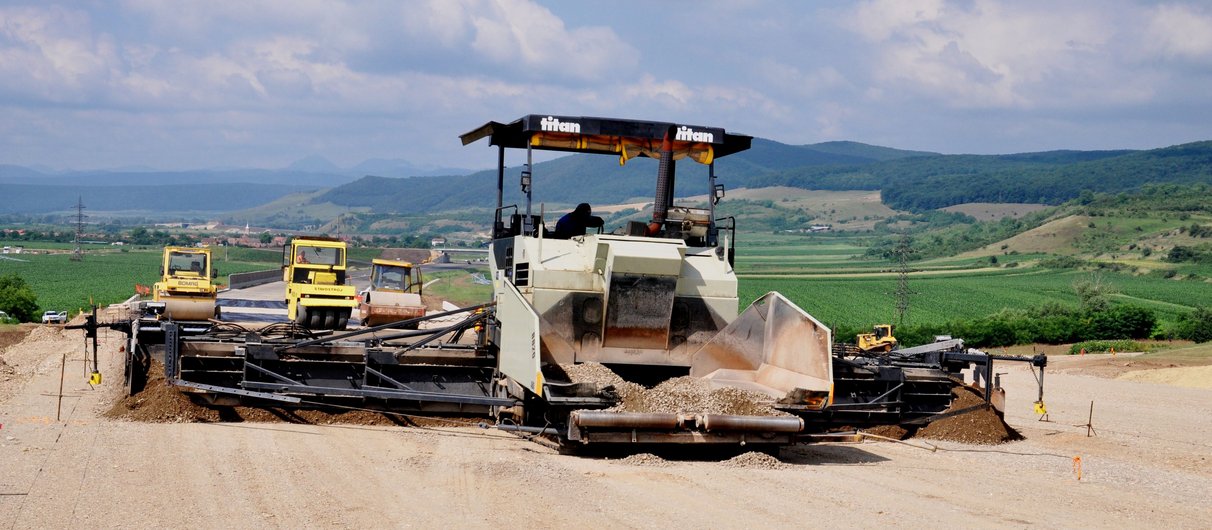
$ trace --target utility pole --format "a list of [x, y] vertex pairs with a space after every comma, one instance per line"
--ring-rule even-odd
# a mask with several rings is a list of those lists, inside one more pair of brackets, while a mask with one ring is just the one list
[[76, 206], [77, 213], [76, 218], [76, 231], [74, 245], [74, 250], [71, 261], [82, 261], [83, 257], [82, 243], [84, 224], [84, 218], [83, 211], [85, 207], [82, 202], [82, 197], [78, 195], [78, 202]]
[[910, 290], [908, 284], [908, 276], [910, 271], [908, 263], [913, 251], [908, 233], [903, 233], [894, 251], [899, 266], [897, 287], [894, 293], [895, 299], [895, 306], [897, 314], [898, 326], [902, 326], [910, 306], [910, 296], [917, 293]]

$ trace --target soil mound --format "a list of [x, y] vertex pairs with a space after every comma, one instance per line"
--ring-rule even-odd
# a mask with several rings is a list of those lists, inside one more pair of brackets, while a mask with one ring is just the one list
[[883, 425], [870, 428], [863, 429], [863, 433], [874, 435], [876, 436], [898, 440], [903, 440], [910, 436], [909, 430], [898, 425]]
[[195, 403], [185, 394], [164, 379], [162, 366], [155, 362], [150, 371], [148, 380], [144, 390], [132, 396], [125, 396], [113, 405], [104, 415], [110, 418], [151, 423], [275, 422], [284, 423], [328, 425], [333, 424], [360, 425], [411, 425], [437, 426], [453, 424], [439, 419], [428, 419], [417, 422], [395, 415], [362, 410], [324, 410], [277, 407], [225, 406], [208, 406]]
[[4, 325], [0, 325], [0, 352], [8, 347], [21, 342], [29, 335], [34, 328], [33, 326], [21, 325], [12, 326]]
[[25, 339], [27, 341], [36, 341], [61, 340], [64, 336], [64, 329], [59, 326], [42, 325], [35, 327], [29, 331]]
[[976, 444], [993, 445], [1021, 439], [1021, 435], [1011, 427], [1005, 423], [992, 407], [985, 403], [982, 396], [974, 389], [967, 387], [953, 388], [952, 393], [955, 398], [947, 412], [954, 412], [975, 407], [974, 410], [937, 420], [918, 430], [914, 437]]

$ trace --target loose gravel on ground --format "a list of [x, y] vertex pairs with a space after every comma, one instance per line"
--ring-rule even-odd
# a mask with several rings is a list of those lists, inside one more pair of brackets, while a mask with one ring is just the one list
[[669, 379], [650, 389], [624, 380], [608, 368], [598, 363], [588, 363], [562, 366], [573, 383], [593, 383], [603, 387], [612, 387], [621, 400], [611, 411], [639, 413], [685, 413], [772, 416], [788, 415], [771, 407], [775, 401], [765, 394], [732, 387], [713, 388], [706, 380], [688, 376]]

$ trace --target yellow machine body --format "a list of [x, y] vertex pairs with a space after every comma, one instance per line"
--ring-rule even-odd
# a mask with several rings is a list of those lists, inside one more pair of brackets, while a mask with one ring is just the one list
[[410, 319], [424, 316], [426, 309], [422, 299], [423, 282], [420, 269], [408, 262], [382, 259], [373, 259], [372, 264], [370, 286], [360, 293], [360, 303], [359, 308], [363, 324], [370, 326]]
[[354, 308], [358, 306], [356, 288], [346, 284], [347, 264], [346, 260], [347, 246], [345, 242], [337, 239], [313, 236], [298, 236], [284, 246], [283, 259], [283, 278], [286, 285], [286, 299], [289, 319], [311, 329], [345, 329]]
[[212, 267], [212, 252], [210, 248], [180, 247], [165, 247], [163, 253], [160, 280], [153, 287], [153, 301], [164, 304], [163, 316], [176, 321], [199, 321], [217, 317], [216, 288], [213, 282], [218, 273]]
[[898, 342], [894, 336], [892, 326], [888, 324], [878, 324], [873, 327], [873, 332], [860, 334], [856, 335], [856, 343], [859, 349], [864, 352], [882, 351], [887, 352], [892, 350], [897, 346]]

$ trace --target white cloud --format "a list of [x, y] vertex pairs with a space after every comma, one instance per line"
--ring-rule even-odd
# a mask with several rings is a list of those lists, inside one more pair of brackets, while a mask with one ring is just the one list
[[584, 27], [570, 29], [548, 9], [527, 0], [494, 0], [475, 2], [477, 9], [465, 9], [475, 30], [472, 49], [499, 64], [506, 65], [516, 63], [543, 73], [589, 80], [610, 78], [636, 65], [640, 53], [619, 38], [611, 29], [603, 27]]
[[[989, 0], [977, 0], [969, 4], [934, 1], [910, 2], [879, 0], [868, 2], [854, 10], [848, 25], [871, 44], [877, 55], [871, 75], [887, 95], [896, 88], [962, 108], [1028, 108], [1069, 104], [1091, 94], [1082, 85], [1102, 83], [1116, 77], [1115, 36], [1122, 20], [1078, 4], [1034, 3], [1006, 3]], [[1101, 97], [1109, 103], [1120, 97], [1133, 97], [1143, 91], [1108, 92]]]
[[[359, 157], [406, 157], [447, 166], [464, 155], [453, 137], [487, 120], [508, 120], [533, 112], [610, 115], [711, 125], [794, 143], [843, 138], [952, 152], [958, 147], [1006, 151], [997, 140], [1030, 138], [1031, 146], [1076, 147], [1073, 131], [1140, 131], [1138, 145], [1152, 145], [1209, 127], [1195, 118], [1211, 90], [1212, 14], [1197, 2], [1142, 3], [1136, 0], [1000, 1], [889, 0], [820, 5], [763, 0], [700, 2], [691, 13], [640, 4], [558, 3], [554, 0], [139, 0], [56, 5], [20, 0], [28, 7], [0, 7], [0, 113], [18, 124], [0, 124], [0, 152], [23, 158], [0, 161], [93, 165], [89, 160], [168, 166], [288, 162], [314, 152], [355, 164]], [[1126, 123], [1113, 117], [1126, 111], [1136, 116]], [[89, 145], [89, 150], [66, 151], [63, 145]], [[1162, 140], [1144, 131], [1168, 131]], [[1079, 125], [1097, 114], [1097, 125]]]
[[942, 15], [944, 4], [943, 0], [879, 0], [866, 2], [855, 9], [850, 24], [854, 29], [870, 40], [877, 41], [887, 40], [921, 24], [928, 24], [938, 20]]
[[772, 57], [766, 57], [756, 61], [755, 70], [761, 81], [761, 86], [765, 89], [773, 89], [800, 97], [806, 97], [817, 96], [830, 91], [849, 86], [848, 82], [843, 74], [835, 67], [831, 65], [813, 68], [807, 71], [793, 64], [789, 64]]
[[111, 37], [103, 34], [94, 36], [87, 14], [57, 7], [42, 9], [17, 7], [13, 8], [0, 8], [0, 86], [10, 93], [31, 98], [62, 102], [78, 102], [87, 99], [87, 95], [97, 84], [104, 83], [112, 69], [118, 67], [117, 51]]
[[471, 16], [467, 5], [463, 2], [444, 0], [427, 0], [414, 5], [409, 6], [401, 10], [400, 19], [406, 30], [415, 35], [424, 35], [444, 47], [455, 48], [465, 40], [469, 32]]
[[1195, 59], [1204, 62], [1212, 61], [1212, 16], [1207, 12], [1188, 5], [1178, 4], [1167, 4], [1156, 7], [1150, 18], [1144, 38], [1147, 49], [1162, 56], [1169, 58]]

